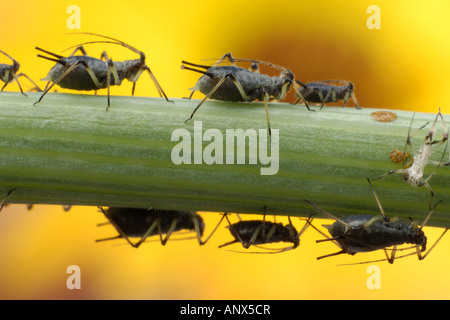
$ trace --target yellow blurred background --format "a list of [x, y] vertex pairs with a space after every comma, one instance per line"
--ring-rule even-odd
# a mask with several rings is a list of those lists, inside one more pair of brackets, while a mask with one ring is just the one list
[[[358, 102], [364, 107], [400, 109], [435, 113], [440, 106], [443, 113], [448, 114], [450, 37], [449, 2], [445, 1], [323, 1], [218, 1], [214, 0], [184, 1], [53, 1], [2, 1], [0, 13], [1, 49], [19, 61], [23, 71], [36, 81], [46, 76], [53, 63], [36, 57], [35, 45], [59, 54], [66, 48], [94, 38], [81, 35], [67, 35], [63, 33], [78, 31], [99, 33], [120, 39], [146, 53], [148, 63], [168, 97], [185, 97], [199, 76], [193, 72], [180, 70], [181, 60], [203, 63], [202, 59], [218, 58], [230, 51], [234, 56], [268, 61], [290, 68], [301, 81], [339, 79], [353, 81]], [[420, 261], [414, 256], [397, 260], [392, 266], [385, 262], [380, 263], [381, 289], [368, 289], [368, 265], [337, 267], [337, 263], [349, 263], [383, 258], [383, 252], [337, 257], [316, 261], [317, 256], [337, 251], [337, 247], [329, 243], [315, 243], [321, 236], [310, 228], [302, 237], [301, 246], [295, 250], [275, 255], [237, 254], [216, 247], [230, 239], [230, 235], [223, 225], [209, 243], [200, 248], [195, 240], [169, 242], [164, 248], [156, 242], [146, 244], [136, 250], [127, 245], [115, 246], [122, 241], [95, 243], [95, 239], [115, 235], [112, 227], [96, 227], [106, 219], [94, 208], [75, 207], [68, 213], [58, 206], [36, 206], [31, 212], [23, 205], [13, 205], [4, 209], [0, 215], [0, 298], [51, 299], [370, 299], [450, 299], [450, 276], [448, 272], [450, 239], [445, 237], [426, 260]], [[105, 49], [114, 60], [135, 59], [135, 54], [119, 46], [95, 44], [85, 47], [91, 56], [98, 57]], [[81, 267], [81, 290], [67, 290], [67, 267], [74, 264]], [[157, 92], [148, 76], [143, 74], [136, 88], [136, 96], [156, 96]], [[373, 3], [380, 7], [381, 29], [369, 30], [366, 23], [371, 15], [365, 11]], [[81, 30], [68, 30], [67, 22], [71, 15], [66, 11], [71, 4], [80, 7]], [[111, 88], [111, 95], [131, 95], [131, 84], [125, 81], [123, 86]], [[208, 233], [219, 218], [218, 214], [204, 213]], [[424, 228], [431, 244], [443, 230]], [[6, 91], [18, 91], [17, 84], [9, 84]], [[20, 80], [25, 90], [30, 87], [25, 80]], [[299, 230], [303, 223], [296, 219], [294, 223]], [[10, 63], [6, 57], [0, 57], [0, 63]]]

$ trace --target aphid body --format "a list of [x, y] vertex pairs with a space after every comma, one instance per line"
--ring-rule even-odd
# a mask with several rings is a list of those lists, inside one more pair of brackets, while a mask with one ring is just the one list
[[295, 80], [300, 86], [299, 90], [303, 97], [300, 96], [296, 103], [297, 103], [301, 100], [316, 103], [321, 103], [321, 110], [325, 104], [331, 102], [336, 103], [340, 100], [343, 100], [343, 106], [344, 108], [347, 102], [350, 98], [353, 100], [356, 109], [361, 109], [358, 104], [356, 98], [354, 94], [354, 88], [352, 83], [347, 81], [337, 80], [329, 80], [317, 81], [305, 83]]
[[[150, 69], [146, 64], [146, 57], [144, 53], [125, 43], [119, 40], [109, 37], [91, 33], [82, 33], [110, 39], [107, 41], [94, 41], [82, 43], [74, 50], [70, 56], [66, 57], [36, 47], [37, 50], [48, 54], [56, 58], [52, 58], [38, 54], [39, 57], [58, 63], [51, 68], [47, 76], [41, 80], [48, 81], [45, 92], [35, 104], [41, 101], [47, 92], [56, 84], [63, 88], [88, 91], [108, 88], [108, 109], [110, 105], [109, 88], [114, 85], [119, 86], [125, 78], [133, 83], [132, 92], [134, 96], [135, 86], [142, 72], [147, 71], [154, 83], [160, 95], [169, 101], [166, 95], [157, 81]], [[139, 59], [120, 61], [113, 61], [104, 51], [99, 59], [87, 55], [83, 45], [93, 43], [106, 43], [120, 45], [140, 55]], [[76, 51], [80, 51], [83, 55], [75, 55]]]
[[289, 250], [297, 248], [300, 243], [300, 237], [310, 224], [311, 216], [307, 221], [301, 231], [298, 233], [288, 216], [289, 222], [286, 226], [281, 223], [266, 221], [265, 218], [265, 214], [263, 221], [259, 220], [241, 220], [236, 223], [231, 223], [226, 214], [224, 214], [229, 224], [228, 228], [234, 239], [218, 247], [219, 248], [236, 243], [240, 242], [244, 248], [248, 249], [250, 246], [282, 242], [292, 243], [292, 246], [281, 249], [275, 251], [275, 253]]
[[[216, 230], [222, 220], [222, 218], [219, 223], [208, 238], [204, 242], [202, 238], [205, 226], [202, 217], [195, 212], [186, 211], [166, 210], [156, 209], [152, 208], [148, 209], [132, 208], [111, 207], [106, 210], [100, 208], [109, 221], [119, 233], [118, 237], [111, 238], [123, 238], [134, 247], [139, 247], [149, 236], [160, 235], [161, 244], [165, 245], [173, 233], [183, 230], [194, 231], [200, 245], [205, 244]], [[136, 237], [141, 239], [136, 243], [131, 243], [130, 237]], [[109, 239], [103, 239], [97, 241], [110, 240]], [[163, 240], [162, 234], [166, 235]]]
[[[406, 223], [397, 218], [390, 218], [386, 216], [380, 202], [370, 181], [368, 180], [371, 188], [380, 210], [381, 215], [353, 215], [341, 218], [338, 218], [315, 205], [315, 204], [307, 200], [306, 201], [319, 211], [329, 216], [335, 220], [333, 224], [324, 226], [328, 229], [331, 237], [327, 236], [314, 226], [310, 225], [327, 238], [316, 242], [333, 241], [343, 250], [337, 252], [319, 257], [317, 259], [343, 254], [348, 254], [352, 255], [362, 252], [369, 252], [384, 249], [388, 262], [393, 263], [398, 245], [411, 244], [416, 248], [416, 253], [420, 261], [424, 259], [430, 252], [445, 233], [447, 229], [444, 232], [428, 251], [423, 255], [420, 253], [425, 251], [427, 246], [427, 238], [422, 229], [431, 216], [437, 204], [432, 208], [420, 226], [412, 219], [410, 223]], [[390, 257], [386, 249], [393, 247]]]
[[[270, 134], [270, 122], [268, 112], [268, 101], [273, 99], [278, 100], [284, 99], [289, 89], [293, 87], [297, 94], [301, 96], [294, 81], [294, 74], [288, 69], [263, 61], [249, 59], [233, 58], [230, 53], [227, 53], [212, 66], [199, 65], [183, 61], [182, 69], [194, 71], [203, 74], [197, 82], [190, 97], [197, 90], [205, 94], [204, 98], [194, 110], [186, 122], [190, 120], [202, 104], [209, 98], [222, 101], [243, 102], [251, 102], [257, 100], [263, 101], [265, 105], [268, 128]], [[259, 73], [259, 64], [268, 65], [282, 72], [279, 76], [271, 76]], [[235, 62], [252, 62], [250, 70], [237, 66]], [[227, 59], [233, 64], [229, 66], [219, 65], [225, 59]], [[309, 111], [308, 103], [304, 103]], [[191, 67], [201, 68], [196, 69]], [[184, 66], [188, 65], [192, 67]]]
[[7, 57], [12, 60], [13, 64], [12, 65], [6, 64], [0, 64], [0, 80], [5, 83], [0, 90], [3, 91], [8, 84], [15, 80], [17, 83], [22, 94], [26, 96], [22, 88], [18, 79], [22, 76], [26, 77], [34, 86], [33, 90], [41, 91], [38, 85], [25, 74], [23, 73], [17, 74], [20, 68], [20, 64], [14, 59], [9, 55], [1, 50], [0, 52]]
[[[248, 248], [251, 245], [256, 245], [269, 243], [286, 242], [292, 243], [294, 248], [298, 247], [300, 240], [296, 236], [298, 233], [294, 226], [289, 224], [285, 226], [281, 223], [278, 223], [267, 221], [263, 224], [260, 220], [251, 220], [249, 221], [240, 221], [228, 227], [235, 240], [233, 242], [237, 242], [241, 239], [244, 247]], [[266, 237], [265, 235], [270, 235], [270, 237]]]
[[354, 215], [341, 218], [340, 221], [336, 221], [331, 226], [326, 226], [330, 234], [337, 242], [344, 252], [352, 255], [361, 252], [368, 252], [386, 248], [396, 245], [408, 244], [419, 245], [422, 247], [421, 251], [426, 250], [427, 239], [422, 229], [417, 226], [417, 223], [413, 222], [409, 224], [399, 220], [391, 219], [381, 216], [363, 215]]

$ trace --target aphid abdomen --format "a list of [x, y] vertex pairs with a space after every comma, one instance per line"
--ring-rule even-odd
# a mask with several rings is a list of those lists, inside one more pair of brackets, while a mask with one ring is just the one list
[[[147, 231], [152, 224], [157, 218], [156, 212], [148, 211], [147, 209], [129, 208], [122, 208], [112, 207], [107, 210], [110, 217], [125, 234], [130, 237], [142, 237]], [[153, 232], [148, 236], [157, 235], [158, 233], [156, 227]]]
[[211, 94], [210, 98], [216, 100], [236, 102], [248, 101], [249, 102], [258, 99], [262, 99], [261, 80], [262, 76], [264, 76], [239, 67], [231, 66], [222, 66], [218, 67], [212, 67], [208, 69], [206, 74], [201, 77], [196, 84], [196, 88], [205, 95], [209, 94], [218, 82], [228, 74], [232, 74], [240, 84], [248, 97], [248, 100], [245, 100], [233, 80], [229, 78], [214, 92]]
[[401, 245], [406, 243], [417, 244], [415, 237], [416, 233], [411, 226], [403, 222], [390, 221], [386, 222], [381, 219], [373, 222], [366, 226], [363, 225], [374, 217], [366, 214], [365, 215], [349, 216], [341, 219], [345, 222], [351, 225], [351, 230], [337, 221], [328, 228], [332, 237], [339, 237], [337, 241], [341, 247], [346, 253], [353, 254], [360, 252], [368, 252], [387, 248], [396, 245]]
[[[239, 237], [242, 241], [248, 245], [254, 235], [257, 226], [261, 228], [253, 243], [251, 243], [256, 245], [260, 244], [282, 242], [290, 242], [290, 237], [289, 230], [280, 223], [274, 223], [267, 220], [263, 225], [262, 221], [256, 220], [251, 220], [247, 221], [240, 221], [234, 224], [233, 223], [233, 228], [229, 227], [232, 234], [236, 241], [239, 241]], [[274, 230], [270, 237], [265, 239], [270, 232], [272, 227], [275, 227], [275, 232]], [[296, 230], [294, 229], [295, 234], [297, 234]], [[264, 230], [262, 229], [264, 224]]]

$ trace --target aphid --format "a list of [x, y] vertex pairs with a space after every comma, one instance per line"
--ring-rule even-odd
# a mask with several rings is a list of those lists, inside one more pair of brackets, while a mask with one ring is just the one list
[[[133, 83], [132, 90], [132, 96], [134, 93], [136, 84], [142, 72], [147, 71], [155, 85], [161, 97], [164, 96], [166, 101], [170, 101], [157, 81], [155, 77], [145, 61], [146, 57], [144, 53], [133, 47], [119, 40], [109, 37], [92, 33], [81, 33], [101, 37], [110, 40], [95, 41], [87, 42], [74, 46], [76, 48], [68, 58], [42, 49], [36, 46], [36, 49], [56, 58], [49, 57], [39, 54], [37, 56], [57, 63], [42, 80], [48, 81], [45, 91], [40, 98], [35, 104], [41, 101], [54, 85], [58, 85], [63, 88], [78, 90], [95, 90], [107, 88], [107, 111], [110, 106], [110, 86], [115, 85], [121, 85], [124, 78]], [[139, 59], [120, 61], [114, 61], [109, 57], [105, 51], [101, 54], [101, 59], [99, 59], [88, 56], [83, 46], [91, 43], [104, 43], [120, 45], [140, 55]], [[76, 51], [80, 51], [83, 55], [75, 55]], [[49, 87], [50, 81], [52, 83]]]
[[15, 188], [11, 189], [7, 192], [7, 193], [5, 197], [0, 201], [0, 213], [1, 211], [6, 204], [6, 202], [11, 193], [15, 190], [17, 189]]
[[[173, 233], [182, 230], [186, 230], [195, 231], [197, 239], [200, 245], [205, 244], [211, 237], [217, 229], [223, 219], [223, 216], [217, 225], [208, 237], [203, 242], [202, 238], [205, 226], [202, 217], [195, 212], [156, 209], [152, 208], [148, 209], [128, 208], [111, 207], [106, 210], [100, 208], [103, 213], [119, 234], [118, 236], [111, 238], [96, 240], [100, 241], [123, 238], [133, 247], [137, 248], [150, 236], [159, 235], [161, 244], [165, 245]], [[134, 243], [128, 238], [137, 237], [141, 239], [138, 242]], [[164, 240], [162, 234], [166, 234]]]
[[306, 101], [314, 103], [321, 103], [321, 110], [325, 104], [331, 102], [335, 103], [339, 101], [339, 100], [343, 100], [343, 104], [342, 107], [346, 107], [345, 106], [350, 97], [353, 101], [356, 109], [361, 109], [358, 104], [356, 97], [353, 91], [354, 90], [353, 85], [351, 82], [340, 80], [327, 80], [304, 83], [300, 81], [295, 80], [300, 86], [299, 90], [301, 94], [295, 104], [302, 100], [305, 104]]
[[[235, 240], [220, 245], [219, 248], [240, 242], [245, 249], [247, 249], [252, 246], [257, 246], [263, 244], [282, 242], [292, 243], [292, 246], [278, 249], [273, 252], [262, 252], [265, 253], [278, 253], [297, 248], [300, 243], [300, 236], [305, 232], [309, 225], [311, 220], [311, 215], [299, 233], [297, 231], [291, 221], [290, 217], [288, 216], [289, 224], [285, 225], [281, 223], [266, 221], [264, 212], [263, 221], [259, 220], [248, 220], [250, 221], [240, 220], [239, 222], [232, 224], [229, 219], [227, 214], [224, 215], [229, 223], [228, 227]], [[251, 252], [254, 253], [263, 253], [261, 252]], [[271, 249], [265, 248], [267, 250]]]
[[[206, 95], [197, 106], [189, 117], [185, 122], [189, 121], [204, 102], [208, 99], [237, 102], [250, 102], [256, 100], [263, 101], [265, 106], [269, 134], [271, 133], [271, 129], [268, 110], [268, 101], [274, 99], [279, 100], [284, 98], [292, 85], [297, 94], [301, 96], [297, 86], [294, 81], [294, 75], [290, 70], [267, 62], [256, 60], [236, 58], [232, 57], [231, 53], [227, 53], [212, 66], [201, 65], [183, 61], [181, 68], [197, 72], [203, 74], [199, 79], [190, 97], [197, 90]], [[276, 69], [281, 72], [280, 76], [271, 76], [259, 73], [259, 64], [267, 65]], [[251, 70], [245, 69], [237, 66], [235, 62], [252, 62]], [[228, 65], [218, 66], [227, 58], [232, 65]], [[309, 107], [307, 103], [305, 103], [308, 110], [313, 111]], [[184, 66], [188, 65], [192, 67]]]
[[7, 57], [12, 60], [13, 64], [12, 65], [4, 64], [0, 64], [0, 80], [5, 83], [0, 91], [4, 90], [6, 86], [14, 80], [16, 81], [22, 94], [27, 96], [23, 91], [22, 87], [18, 79], [23, 76], [29, 80], [34, 86], [33, 90], [42, 91], [36, 83], [28, 76], [24, 73], [17, 74], [20, 68], [20, 64], [8, 54], [1, 50], [0, 52]]
[[[436, 116], [435, 119], [418, 152], [414, 152], [410, 139], [419, 131], [425, 127], [428, 123], [419, 128], [411, 134], [411, 128], [414, 118], [414, 114], [409, 129], [404, 152], [406, 152], [406, 148], [411, 148], [411, 154], [415, 154], [412, 159], [408, 164], [403, 163], [403, 168], [389, 171], [389, 172], [374, 179], [375, 180], [382, 178], [389, 175], [399, 173], [403, 175], [404, 180], [408, 182], [411, 186], [418, 187], [425, 186], [429, 191], [431, 193], [429, 207], [431, 210], [432, 200], [435, 194], [428, 182], [440, 166], [446, 166], [450, 165], [450, 162], [441, 162], [444, 156], [448, 145], [448, 130], [446, 126], [440, 110]], [[429, 159], [433, 151], [431, 146], [435, 145], [434, 149], [444, 143], [446, 143], [440, 162], [433, 161]], [[443, 138], [440, 140], [434, 140], [434, 136], [436, 135], [436, 125], [438, 118], [440, 118], [443, 126]], [[436, 165], [436, 170], [426, 178], [423, 178], [424, 170], [425, 166], [430, 163]]]
[[[422, 228], [426, 225], [438, 203], [432, 208], [420, 227], [413, 219], [409, 224], [402, 221], [398, 218], [388, 218], [385, 214], [377, 195], [369, 179], [368, 180], [371, 188], [379, 208], [381, 215], [376, 216], [370, 215], [355, 215], [339, 218], [323, 210], [310, 201], [304, 200], [320, 212], [327, 215], [335, 220], [334, 224], [325, 226], [332, 237], [325, 236], [322, 232], [312, 225], [311, 226], [327, 238], [315, 242], [334, 241], [343, 250], [316, 258], [321, 259], [332, 256], [343, 254], [348, 254], [352, 255], [362, 252], [369, 252], [377, 250], [384, 249], [389, 264], [394, 262], [398, 245], [407, 244], [413, 244], [415, 248], [419, 260], [424, 259], [431, 251], [447, 230], [443, 233], [432, 247], [423, 255], [421, 254], [426, 250], [427, 240]], [[394, 246], [390, 256], [388, 255], [387, 248]]]

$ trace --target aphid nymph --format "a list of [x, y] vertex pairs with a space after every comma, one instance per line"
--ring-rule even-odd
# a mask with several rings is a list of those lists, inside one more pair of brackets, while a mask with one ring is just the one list
[[[109, 40], [87, 42], [74, 46], [76, 48], [68, 58], [36, 47], [36, 49], [53, 57], [44, 56], [40, 54], [37, 56], [57, 63], [42, 80], [48, 81], [45, 91], [40, 98], [35, 104], [41, 101], [54, 85], [58, 85], [63, 88], [78, 90], [97, 90], [107, 88], [107, 111], [110, 106], [110, 86], [117, 85], [121, 85], [122, 81], [126, 79], [133, 83], [132, 92], [133, 96], [136, 84], [142, 72], [148, 72], [158, 91], [161, 97], [164, 96], [166, 101], [170, 101], [157, 81], [151, 70], [146, 64], [146, 57], [144, 53], [129, 45], [117, 39], [93, 33], [80, 33], [101, 37]], [[119, 45], [124, 47], [140, 55], [139, 59], [120, 61], [114, 61], [109, 57], [105, 51], [101, 55], [101, 59], [94, 58], [87, 55], [86, 51], [82, 45], [94, 43], [105, 43]], [[80, 51], [83, 55], [75, 55], [76, 51]]]
[[306, 101], [314, 103], [321, 103], [320, 109], [322, 109], [325, 104], [331, 102], [336, 103], [340, 100], [343, 100], [343, 106], [344, 108], [349, 99], [352, 99], [356, 109], [362, 109], [359, 106], [354, 93], [354, 88], [352, 83], [347, 81], [339, 80], [326, 80], [304, 83], [300, 81], [296, 80], [296, 81], [300, 86], [299, 90], [302, 95], [298, 99], [295, 103], [297, 103], [302, 99], [306, 104]]
[[33, 90], [41, 91], [38, 85], [29, 77], [25, 73], [21, 73], [17, 74], [20, 68], [20, 64], [8, 54], [1, 50], [0, 49], [0, 53], [1, 53], [10, 59], [13, 63], [12, 65], [6, 64], [0, 64], [0, 80], [6, 83], [2, 87], [0, 91], [3, 91], [8, 84], [14, 81], [16, 81], [22, 94], [27, 96], [23, 91], [22, 87], [18, 79], [23, 76], [29, 80], [34, 86]]
[[[428, 221], [432, 214], [437, 204], [430, 211], [420, 227], [414, 220], [408, 223], [402, 221], [398, 218], [389, 218], [385, 215], [384, 211], [369, 179], [370, 186], [380, 210], [381, 215], [377, 216], [369, 215], [352, 215], [342, 218], [338, 218], [309, 201], [305, 200], [320, 212], [325, 214], [335, 220], [333, 224], [326, 227], [332, 237], [327, 236], [314, 226], [310, 225], [327, 238], [316, 242], [333, 241], [342, 249], [338, 252], [322, 256], [316, 259], [320, 259], [341, 254], [348, 254], [352, 255], [362, 252], [368, 252], [383, 249], [390, 264], [394, 262], [398, 245], [407, 244], [412, 244], [416, 249], [415, 254], [417, 254], [419, 260], [424, 259], [430, 252], [445, 233], [447, 229], [444, 232], [430, 249], [422, 256], [422, 252], [426, 251], [427, 239], [422, 229]], [[388, 255], [387, 248], [393, 247], [391, 255]]]
[[[411, 138], [419, 131], [425, 127], [428, 123], [419, 128], [411, 134], [411, 128], [414, 118], [414, 114], [408, 131], [408, 134], [405, 147], [405, 155], [407, 148], [411, 149], [409, 154], [413, 154], [413, 157], [408, 164], [403, 163], [403, 168], [389, 171], [389, 172], [374, 179], [375, 180], [379, 179], [392, 174], [399, 173], [403, 175], [404, 180], [414, 187], [418, 187], [425, 186], [431, 194], [429, 206], [431, 210], [434, 193], [428, 182], [440, 166], [446, 166], [450, 165], [450, 162], [441, 162], [444, 156], [448, 145], [448, 130], [446, 126], [442, 115], [439, 109], [439, 111], [435, 118], [433, 123], [420, 148], [417, 152], [414, 152], [411, 143]], [[442, 144], [446, 144], [439, 162], [435, 161], [429, 159], [435, 149]], [[436, 124], [439, 117], [441, 120], [444, 132], [441, 140], [434, 140], [436, 133]], [[430, 174], [427, 178], [423, 178], [425, 166], [430, 163], [436, 165], [434, 172]]]
[[[263, 101], [265, 106], [269, 135], [271, 131], [268, 109], [268, 101], [274, 99], [279, 100], [284, 99], [291, 85], [299, 96], [301, 95], [294, 80], [294, 74], [288, 69], [263, 61], [247, 59], [235, 58], [228, 52], [212, 66], [194, 64], [189, 62], [183, 61], [182, 69], [194, 71], [202, 74], [193, 90], [192, 95], [197, 90], [206, 95], [194, 110], [186, 122], [190, 120], [203, 103], [208, 99], [237, 102], [249, 102], [257, 100]], [[259, 64], [264, 64], [279, 70], [282, 74], [273, 77], [259, 72]], [[237, 66], [235, 62], [252, 62], [250, 70]], [[227, 58], [232, 65], [219, 65]], [[307, 109], [311, 111], [307, 103], [305, 102]]]
[[[266, 221], [264, 213], [263, 221], [259, 220], [240, 220], [239, 222], [231, 224], [227, 214], [225, 215], [229, 225], [228, 227], [235, 240], [230, 241], [219, 246], [219, 248], [240, 242], [245, 249], [263, 244], [282, 242], [292, 243], [292, 246], [276, 250], [272, 252], [250, 252], [253, 253], [278, 253], [297, 248], [300, 243], [300, 237], [307, 229], [312, 219], [310, 216], [300, 232], [297, 232], [291, 221], [290, 217], [288, 217], [289, 223], [285, 225], [276, 222]], [[263, 249], [270, 250], [267, 247]]]
[[[149, 236], [159, 235], [161, 244], [165, 245], [173, 233], [182, 230], [194, 231], [200, 245], [205, 244], [211, 237], [217, 229], [223, 219], [222, 218], [206, 240], [202, 240], [205, 225], [201, 216], [195, 212], [170, 210], [130, 208], [112, 207], [106, 209], [100, 208], [103, 213], [119, 234], [118, 236], [111, 238], [96, 240], [101, 241], [119, 238], [123, 238], [133, 247], [138, 248]], [[134, 243], [129, 239], [134, 237], [141, 238], [138, 242]], [[165, 236], [163, 240], [163, 233]]]

